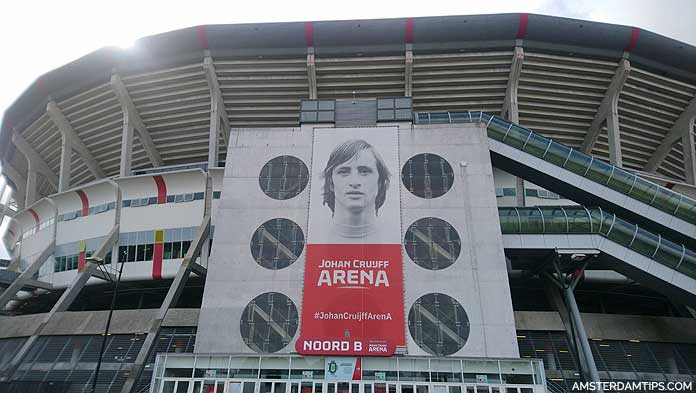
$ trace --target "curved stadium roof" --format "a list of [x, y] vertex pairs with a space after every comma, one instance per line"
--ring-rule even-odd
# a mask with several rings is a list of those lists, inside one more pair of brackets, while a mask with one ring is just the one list
[[[623, 58], [630, 62], [630, 71], [618, 99], [623, 164], [628, 169], [642, 170], [675, 123], [696, 107], [696, 47], [637, 28], [531, 14], [490, 15], [314, 22], [198, 26], [142, 38], [133, 49], [102, 48], [38, 78], [6, 112], [0, 133], [0, 155], [6, 168], [15, 169], [14, 181], [21, 181], [27, 170], [26, 161], [11, 142], [14, 131], [46, 164], [37, 196], [56, 193], [49, 175], [59, 173], [61, 136], [54, 119], [47, 112], [47, 103], [53, 101], [105, 176], [118, 176], [123, 114], [114, 86], [120, 78], [164, 165], [207, 162], [211, 96], [203, 60], [212, 61], [229, 123], [232, 128], [294, 126], [299, 123], [299, 101], [311, 95], [307, 48], [314, 50], [317, 98], [367, 98], [405, 95], [407, 75], [406, 47], [412, 47], [412, 93], [415, 112], [481, 111], [499, 115], [504, 102], [516, 45], [525, 51], [518, 86], [519, 123], [572, 148], [581, 146]], [[676, 142], [657, 169], [659, 174], [678, 181], [685, 178], [681, 141]], [[94, 172], [73, 152], [71, 186], [95, 180]], [[151, 167], [153, 163], [136, 135], [133, 148], [133, 168]], [[608, 161], [607, 132], [604, 127], [590, 153]]]

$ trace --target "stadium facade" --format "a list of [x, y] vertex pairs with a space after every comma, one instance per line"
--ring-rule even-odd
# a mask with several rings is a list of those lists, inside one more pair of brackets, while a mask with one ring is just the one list
[[12, 255], [0, 271], [0, 390], [10, 392], [88, 392], [243, 393], [376, 393], [565, 392], [577, 381], [680, 383], [676, 388], [696, 382], [696, 129], [696, 48], [637, 28], [526, 14], [349, 21], [200, 26], [141, 39], [132, 50], [104, 48], [40, 77], [5, 113], [0, 138], [2, 172], [8, 186], [2, 189], [3, 242]]

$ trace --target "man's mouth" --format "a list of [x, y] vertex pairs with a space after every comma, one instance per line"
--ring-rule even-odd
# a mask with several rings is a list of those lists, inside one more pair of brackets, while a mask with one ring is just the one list
[[350, 192], [346, 192], [346, 195], [357, 196], [361, 196], [365, 194], [359, 191], [348, 191]]

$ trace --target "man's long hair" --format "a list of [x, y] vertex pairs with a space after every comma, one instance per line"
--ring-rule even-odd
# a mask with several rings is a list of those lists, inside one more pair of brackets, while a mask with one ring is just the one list
[[386, 198], [386, 194], [390, 183], [390, 173], [384, 161], [371, 144], [363, 140], [357, 139], [345, 141], [334, 149], [330, 155], [325, 169], [322, 174], [324, 180], [323, 197], [323, 204], [328, 206], [333, 214], [335, 206], [335, 195], [332, 180], [332, 175], [335, 168], [340, 165], [353, 159], [361, 150], [369, 150], [375, 158], [378, 175], [378, 191], [375, 201], [376, 213], [384, 203]]

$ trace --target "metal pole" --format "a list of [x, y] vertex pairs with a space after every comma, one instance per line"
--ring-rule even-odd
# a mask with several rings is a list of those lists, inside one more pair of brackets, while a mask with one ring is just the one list
[[[562, 292], [572, 318], [573, 324], [576, 327], [575, 332], [578, 336], [585, 358], [585, 362], [593, 382], [599, 383], [600, 381], [599, 375], [594, 360], [589, 343], [574, 296], [572, 287], [565, 286]], [[596, 390], [596, 392], [602, 392], [602, 388]]]
[[92, 382], [91, 393], [95, 393], [98, 378], [103, 357], [104, 353], [109, 330], [114, 308], [116, 303], [117, 293], [123, 270], [125, 262], [121, 262], [118, 277], [115, 284], [112, 300], [104, 333], [98, 361], [95, 371], [94, 377]]

